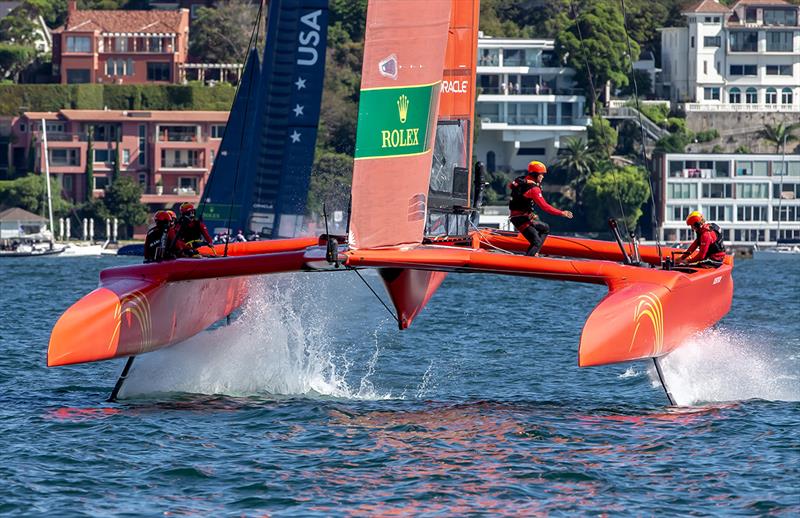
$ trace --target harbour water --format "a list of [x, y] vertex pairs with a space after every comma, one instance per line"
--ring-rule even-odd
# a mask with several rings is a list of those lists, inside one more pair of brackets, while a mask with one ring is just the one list
[[[718, 327], [698, 337], [664, 361], [665, 378], [680, 406], [670, 407], [647, 362], [583, 369], [576, 367], [577, 344], [584, 319], [605, 293], [601, 287], [496, 276], [451, 275], [410, 330], [399, 332], [389, 314], [352, 272], [308, 274], [260, 279], [253, 287], [254, 296], [231, 326], [215, 328], [182, 345], [138, 358], [119, 403], [104, 402], [121, 368], [121, 361], [47, 369], [45, 361], [49, 331], [62, 310], [96, 285], [100, 269], [132, 261], [122, 257], [6, 259], [0, 265], [0, 515], [269, 515], [274, 516], [527, 514], [741, 514], [797, 516], [800, 508], [800, 261], [796, 256], [758, 254], [755, 259], [736, 262], [734, 308]], [[366, 274], [366, 279], [382, 294], [378, 276]]]

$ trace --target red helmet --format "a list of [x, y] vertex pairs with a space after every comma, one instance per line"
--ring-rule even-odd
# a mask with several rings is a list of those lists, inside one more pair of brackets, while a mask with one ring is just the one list
[[531, 161], [528, 165], [527, 170], [528, 174], [546, 174], [547, 172], [546, 166], [542, 162], [538, 161]]
[[691, 227], [693, 227], [697, 224], [703, 225], [705, 222], [704, 218], [701, 212], [697, 211], [692, 211], [688, 216], [686, 220], [686, 224]]
[[157, 223], [168, 223], [172, 221], [171, 217], [170, 216], [167, 211], [163, 210], [160, 210], [155, 213], [154, 217], [154, 221]]
[[177, 220], [177, 217], [175, 212], [171, 210], [167, 210], [165, 211], [169, 216], [171, 221], [173, 222]]
[[188, 212], [195, 211], [195, 208], [193, 204], [188, 202], [186, 202], [180, 205], [180, 213], [183, 215], [187, 214]]

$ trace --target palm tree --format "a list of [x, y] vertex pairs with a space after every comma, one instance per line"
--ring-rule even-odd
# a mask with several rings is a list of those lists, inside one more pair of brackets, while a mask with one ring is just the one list
[[781, 152], [781, 146], [785, 146], [786, 143], [800, 140], [793, 132], [800, 127], [800, 123], [796, 123], [785, 125], [780, 121], [777, 125], [773, 126], [769, 124], [765, 124], [764, 128], [757, 133], [759, 138], [775, 145], [776, 153]]
[[575, 137], [566, 140], [566, 146], [561, 150], [562, 157], [556, 162], [556, 166], [566, 172], [569, 181], [568, 185], [575, 190], [575, 200], [577, 205], [586, 182], [591, 174], [597, 163], [596, 157], [589, 148], [587, 143], [583, 138]]

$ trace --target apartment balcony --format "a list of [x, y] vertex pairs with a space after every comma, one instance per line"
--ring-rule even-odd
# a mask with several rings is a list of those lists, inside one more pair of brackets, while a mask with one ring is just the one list
[[157, 186], [149, 186], [144, 189], [144, 192], [140, 199], [142, 203], [149, 204], [166, 204], [164, 205], [187, 202], [199, 203], [200, 199], [200, 193], [193, 189], [187, 189], [177, 188], [167, 189]]
[[689, 112], [755, 112], [772, 113], [776, 112], [791, 113], [800, 113], [800, 105], [796, 104], [761, 104], [751, 103], [739, 104], [717, 103], [684, 103], [684, 111]]
[[576, 88], [553, 88], [549, 86], [541, 85], [538, 87], [521, 87], [512, 89], [499, 87], [481, 87], [480, 92], [481, 96], [488, 95], [496, 96], [497, 95], [507, 96], [520, 95], [530, 96], [534, 95], [561, 96], [584, 96], [584, 90]]
[[482, 129], [524, 129], [528, 128], [543, 129], [547, 129], [551, 127], [576, 126], [584, 127], [588, 125], [590, 118], [583, 116], [579, 116], [563, 115], [560, 117], [553, 115], [549, 115], [545, 117], [534, 115], [514, 115], [478, 114], [480, 120]]

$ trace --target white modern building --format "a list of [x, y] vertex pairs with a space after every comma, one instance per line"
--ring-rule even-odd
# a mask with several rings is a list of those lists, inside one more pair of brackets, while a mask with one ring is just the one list
[[687, 27], [661, 28], [662, 53], [661, 94], [675, 102], [685, 103], [685, 111], [800, 112], [800, 6], [794, 6], [783, 0], [740, 0], [730, 9], [715, 0], [703, 0], [686, 9], [682, 14], [687, 18]]
[[561, 66], [554, 53], [554, 40], [524, 39], [507, 39], [480, 37], [478, 44], [479, 57], [477, 70], [479, 93], [477, 104], [477, 118], [481, 126], [475, 148], [476, 158], [485, 163], [489, 171], [502, 170], [523, 170], [532, 159], [548, 163], [552, 162], [564, 141], [570, 137], [585, 137], [589, 118], [584, 115], [585, 98], [582, 92], [575, 89], [573, 83], [574, 70]]
[[707, 219], [718, 223], [723, 230], [725, 241], [735, 244], [775, 244], [777, 239], [800, 239], [800, 156], [773, 154], [666, 154], [656, 159], [656, 195], [659, 208], [659, 237], [668, 242], [693, 240], [690, 228], [684, 223], [690, 211], [701, 210]]

